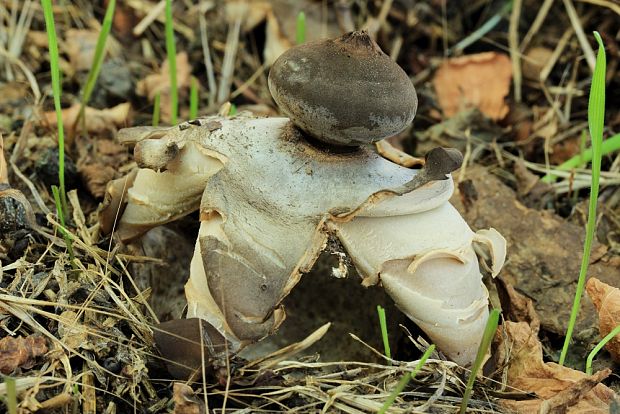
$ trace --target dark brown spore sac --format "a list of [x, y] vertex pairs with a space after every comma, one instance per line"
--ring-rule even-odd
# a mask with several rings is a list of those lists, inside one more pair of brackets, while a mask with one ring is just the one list
[[414, 118], [417, 107], [417, 96], [414, 87], [406, 73], [384, 53], [365, 31], [347, 33], [340, 38], [307, 43], [288, 50], [274, 63], [269, 76], [270, 91], [281, 110], [302, 130], [320, 140], [331, 144], [353, 146], [368, 144], [399, 133], [409, 125]]

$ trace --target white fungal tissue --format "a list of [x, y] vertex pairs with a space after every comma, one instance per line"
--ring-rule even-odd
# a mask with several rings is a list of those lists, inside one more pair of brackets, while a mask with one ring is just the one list
[[382, 157], [369, 145], [343, 152], [330, 152], [312, 145], [284, 118], [256, 118], [244, 113], [232, 118], [214, 116], [167, 128], [131, 128], [120, 131], [121, 142], [136, 144], [136, 154], [141, 153], [137, 174], [111, 183], [101, 219], [104, 230], [111, 230], [116, 206], [126, 205], [116, 227], [116, 233], [123, 241], [136, 238], [152, 227], [171, 221], [199, 208], [201, 225], [185, 290], [188, 303], [187, 318], [200, 318], [214, 327], [229, 343], [228, 352], [235, 352], [273, 332], [286, 317], [281, 303], [303, 274], [311, 268], [330, 236], [339, 238], [360, 274], [363, 286], [382, 285], [401, 310], [424, 330], [441, 351], [457, 363], [467, 365], [473, 361], [488, 315], [488, 294], [483, 284], [473, 244], [478, 242], [489, 251], [493, 277], [499, 272], [505, 257], [506, 241], [493, 229], [473, 232], [448, 201], [454, 189], [451, 177], [427, 182], [408, 192], [398, 191], [423, 171], [405, 168]]

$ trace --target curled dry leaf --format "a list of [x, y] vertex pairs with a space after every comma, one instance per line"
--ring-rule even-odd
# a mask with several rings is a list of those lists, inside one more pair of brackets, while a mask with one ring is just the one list
[[[99, 109], [88, 107], [85, 108], [85, 118], [84, 122], [87, 132], [96, 134], [108, 131], [113, 131], [130, 123], [130, 115], [131, 107], [130, 103], [122, 103], [111, 108], [105, 109]], [[66, 130], [77, 130], [81, 125], [76, 125], [80, 111], [80, 104], [75, 104], [70, 107], [62, 110], [62, 119]], [[57, 120], [55, 111], [51, 111], [43, 113], [43, 117], [50, 127], [56, 127]]]
[[509, 91], [512, 74], [511, 62], [507, 55], [494, 52], [487, 52], [478, 54], [464, 56], [445, 60], [435, 74], [433, 82], [439, 105], [446, 117], [451, 117], [460, 111], [469, 107], [476, 107], [489, 118], [496, 120], [502, 119], [508, 114], [509, 108], [504, 100]]
[[[606, 284], [595, 278], [590, 278], [586, 285], [586, 290], [593, 302], [599, 314], [599, 326], [600, 336], [603, 337], [608, 334], [620, 324], [620, 289]], [[620, 337], [616, 336], [607, 343], [606, 348], [610, 353], [616, 362], [620, 362]]]
[[[162, 120], [170, 123], [171, 117], [170, 106], [170, 82], [169, 65], [166, 59], [162, 64], [160, 72], [146, 76], [146, 77], [138, 82], [136, 88], [137, 95], [148, 97], [149, 101], [153, 102], [157, 94], [160, 93], [160, 107]], [[184, 92], [189, 88], [192, 69], [186, 52], [177, 53], [176, 60], [177, 84], [177, 88], [180, 93], [179, 100]]]
[[5, 337], [0, 340], [0, 372], [4, 374], [10, 374], [19, 367], [28, 369], [33, 367], [35, 362], [36, 358], [46, 353], [48, 348], [44, 337], [33, 335], [26, 337]]
[[[495, 232], [475, 234], [447, 201], [454, 189], [449, 173], [459, 166], [462, 158], [453, 151], [437, 148], [427, 154], [425, 167], [419, 171], [405, 168], [381, 157], [368, 145], [344, 153], [325, 151], [314, 146], [285, 118], [257, 118], [241, 114], [233, 118], [214, 116], [167, 128], [138, 127], [119, 131], [121, 142], [135, 144], [141, 167], [133, 180], [111, 182], [108, 200], [110, 206], [102, 211], [102, 228], [109, 229], [117, 208], [124, 198], [128, 203], [117, 225], [117, 234], [123, 241], [138, 237], [149, 229], [199, 209], [201, 224], [185, 290], [188, 303], [187, 318], [197, 318], [206, 323], [204, 343], [213, 345], [207, 358], [217, 364], [226, 360], [220, 345], [229, 342], [228, 351], [233, 353], [273, 332], [284, 321], [283, 299], [314, 263], [330, 236], [338, 237], [362, 276], [364, 286], [381, 283], [406, 315], [418, 323], [450, 358], [465, 365], [473, 361], [488, 315], [488, 294], [483, 284], [472, 242], [481, 240], [491, 251], [495, 271], [504, 260], [504, 244]], [[176, 325], [162, 325], [163, 340], [178, 329]], [[202, 325], [194, 323], [180, 328], [194, 330]], [[180, 355], [168, 355], [169, 359], [189, 357], [189, 352]], [[202, 338], [191, 331], [185, 338]], [[126, 194], [121, 190], [126, 181], [129, 189]]]
[[609, 413], [609, 404], [615, 399], [615, 393], [608, 387], [599, 382], [611, 374], [610, 370], [603, 371], [592, 376], [551, 362], [543, 362], [542, 346], [538, 338], [537, 334], [527, 322], [517, 322], [505, 321], [495, 338], [498, 343], [496, 357], [500, 364], [506, 364], [508, 385], [522, 391], [535, 394], [537, 398], [528, 400], [502, 400], [502, 405], [518, 413], [551, 412], [574, 413]]

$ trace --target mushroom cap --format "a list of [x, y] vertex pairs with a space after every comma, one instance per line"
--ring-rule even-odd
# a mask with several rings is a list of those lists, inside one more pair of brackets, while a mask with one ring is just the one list
[[355, 146], [372, 143], [401, 132], [414, 118], [417, 108], [417, 97], [415, 89], [407, 74], [381, 50], [365, 31], [356, 31], [344, 35], [339, 38], [307, 43], [290, 49], [281, 55], [271, 68], [268, 80], [270, 91], [280, 110], [292, 120], [295, 125], [319, 140], [336, 145]]

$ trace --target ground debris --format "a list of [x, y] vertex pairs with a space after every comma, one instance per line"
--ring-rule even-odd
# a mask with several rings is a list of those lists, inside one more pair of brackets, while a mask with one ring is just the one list
[[45, 338], [37, 335], [31, 335], [26, 337], [19, 336], [14, 338], [9, 336], [5, 337], [0, 340], [0, 371], [4, 374], [10, 374], [18, 368], [30, 369], [34, 366], [37, 358], [45, 354], [48, 350]]

